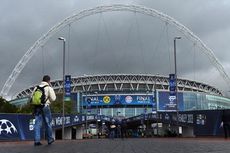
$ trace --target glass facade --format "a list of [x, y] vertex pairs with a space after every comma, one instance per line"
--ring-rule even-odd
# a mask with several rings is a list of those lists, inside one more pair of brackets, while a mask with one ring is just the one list
[[[98, 103], [96, 103], [92, 100], [90, 105], [92, 110], [89, 112], [93, 113], [96, 113], [97, 106], [100, 110], [100, 114], [102, 115], [113, 116], [113, 117], [118, 116], [130, 117], [152, 112], [153, 108], [156, 103], [157, 109], [156, 107], [157, 111], [171, 111], [166, 108], [167, 104], [171, 102], [169, 96], [170, 98], [169, 92], [167, 91], [157, 91], [157, 96], [156, 101], [151, 97], [149, 97], [153, 95], [148, 95], [150, 100], [146, 103], [146, 97], [139, 95], [145, 95], [142, 93], [136, 93], [136, 95], [132, 94], [120, 95], [120, 97], [124, 97], [125, 98], [121, 99], [123, 101], [117, 105], [116, 100], [114, 97], [114, 94], [99, 95], [99, 98], [95, 99], [100, 99]], [[230, 109], [230, 99], [228, 98], [223, 97], [214, 95], [210, 95], [206, 93], [192, 92], [180, 92], [179, 91], [178, 96], [179, 111], [202, 110], [224, 109], [226, 108]], [[85, 103], [85, 105], [81, 108], [85, 109], [87, 104]], [[91, 96], [93, 100], [95, 97], [95, 95]], [[141, 99], [143, 101], [137, 101]], [[84, 102], [81, 102], [81, 104], [84, 104]], [[86, 112], [84, 109], [82, 112]], [[105, 97], [107, 101], [102, 101], [105, 100]]]
[[229, 109], [230, 107], [230, 100], [229, 98], [212, 95], [210, 95], [203, 93], [199, 93], [185, 92], [183, 93], [184, 109], [185, 111], [190, 110], [205, 110], [222, 109]]
[[11, 101], [10, 102], [10, 103], [19, 107], [28, 103], [26, 102], [29, 102], [29, 98], [27, 97], [19, 99], [15, 99]]
[[128, 117], [132, 117], [135, 113], [135, 109], [131, 108], [125, 108], [125, 116]]
[[[165, 91], [158, 90], [156, 96], [156, 100], [153, 93], [146, 95], [146, 93], [127, 93], [118, 95], [112, 94], [103, 94], [91, 95], [90, 101], [84, 102], [84, 99], [87, 100], [88, 98], [84, 98], [84, 94], [72, 93], [72, 99], [76, 104], [75, 108], [76, 112], [92, 114], [97, 114], [109, 116], [119, 116], [130, 117], [152, 112], [153, 108], [157, 109], [157, 111], [167, 111], [166, 109], [167, 103], [170, 103], [169, 92]], [[208, 93], [192, 92], [179, 92], [178, 97], [179, 111], [202, 110], [228, 109], [230, 109], [230, 99], [225, 97], [207, 94]], [[20, 106], [28, 102], [28, 98], [22, 98], [20, 99], [15, 99], [11, 101], [11, 103]]]
[[127, 108], [98, 108], [98, 109], [96, 108], [85, 109], [85, 107], [82, 111], [83, 114], [84, 112], [84, 115], [87, 111], [89, 115], [90, 114], [97, 114], [97, 109], [98, 110], [99, 110], [99, 113], [98, 114], [103, 115], [110, 116], [114, 117], [119, 116], [131, 117], [143, 114], [145, 111], [146, 109], [146, 113], [151, 113], [152, 109], [150, 108], [134, 108], [136, 107], [129, 108], [125, 107]]
[[112, 112], [113, 112], [112, 108], [102, 108], [104, 109], [100, 109], [101, 114], [104, 115], [108, 116], [112, 116]]

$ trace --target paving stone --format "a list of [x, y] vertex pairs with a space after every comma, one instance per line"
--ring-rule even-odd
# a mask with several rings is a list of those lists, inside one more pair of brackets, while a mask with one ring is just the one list
[[47, 145], [45, 141], [41, 142], [44, 144], [41, 146], [34, 146], [32, 141], [5, 142], [0, 142], [0, 153], [211, 153], [226, 153], [230, 152], [230, 139], [226, 140], [222, 138], [131, 138], [127, 139], [98, 139], [76, 140], [59, 140], [55, 141], [52, 145]]

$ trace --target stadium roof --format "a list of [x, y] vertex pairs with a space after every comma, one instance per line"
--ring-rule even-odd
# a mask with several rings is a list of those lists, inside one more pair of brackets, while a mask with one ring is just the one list
[[[169, 82], [168, 77], [164, 76], [157, 75], [137, 74], [106, 74], [102, 75], [88, 75], [71, 78], [71, 92], [110, 92], [108, 91], [114, 92], [118, 92], [127, 91], [131, 92], [146, 91], [154, 91], [155, 89], [160, 90], [169, 90]], [[204, 92], [209, 94], [218, 95], [222, 96], [222, 93], [216, 88], [203, 83], [198, 82], [185, 79], [178, 78], [177, 82], [178, 84], [178, 91]], [[50, 82], [56, 93], [63, 93], [63, 80], [55, 80]], [[27, 97], [31, 94], [33, 90], [37, 85], [35, 85], [18, 93], [16, 97], [19, 98]]]

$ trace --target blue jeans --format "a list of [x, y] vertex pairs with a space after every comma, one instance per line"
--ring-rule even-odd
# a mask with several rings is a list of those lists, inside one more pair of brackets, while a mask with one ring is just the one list
[[113, 139], [114, 139], [115, 135], [115, 130], [113, 128], [110, 132], [110, 138]]
[[51, 107], [47, 106], [42, 108], [42, 110], [41, 112], [41, 108], [36, 108], [35, 113], [35, 119], [34, 132], [35, 142], [40, 142], [41, 137], [41, 133], [40, 133], [42, 125], [42, 121], [44, 123], [45, 127], [46, 135], [48, 143], [52, 141], [53, 141], [52, 132], [52, 126], [51, 124], [52, 120], [50, 108]]
[[223, 123], [224, 132], [225, 138], [226, 138], [230, 137], [230, 123], [228, 121], [227, 123]]

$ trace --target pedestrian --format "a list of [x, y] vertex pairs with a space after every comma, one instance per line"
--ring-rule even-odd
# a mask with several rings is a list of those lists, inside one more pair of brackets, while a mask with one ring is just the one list
[[113, 122], [110, 126], [110, 138], [113, 139], [114, 139], [115, 136], [115, 132], [116, 126]]
[[32, 98], [30, 99], [33, 99], [33, 95], [35, 92], [37, 87], [38, 88], [43, 88], [44, 94], [45, 99], [43, 104], [42, 105], [34, 106], [34, 113], [33, 113], [35, 116], [34, 135], [34, 144], [35, 146], [39, 146], [43, 144], [40, 141], [41, 137], [41, 133], [40, 133], [42, 125], [42, 123], [44, 123], [46, 134], [47, 141], [49, 145], [53, 143], [54, 142], [54, 138], [52, 136], [52, 124], [51, 126], [52, 119], [50, 107], [51, 102], [54, 101], [55, 101], [56, 97], [55, 93], [53, 89], [50, 84], [50, 76], [46, 75], [43, 78], [43, 79], [39, 86], [35, 87], [35, 88], [32, 94]]
[[117, 127], [117, 138], [122, 138], [121, 133], [121, 125], [118, 123], [116, 127]]
[[230, 135], [230, 110], [223, 110], [222, 117], [223, 126], [224, 130], [225, 139], [227, 139]]
[[127, 126], [126, 121], [122, 121], [121, 124], [121, 136], [122, 140], [124, 138], [126, 138], [126, 130]]

